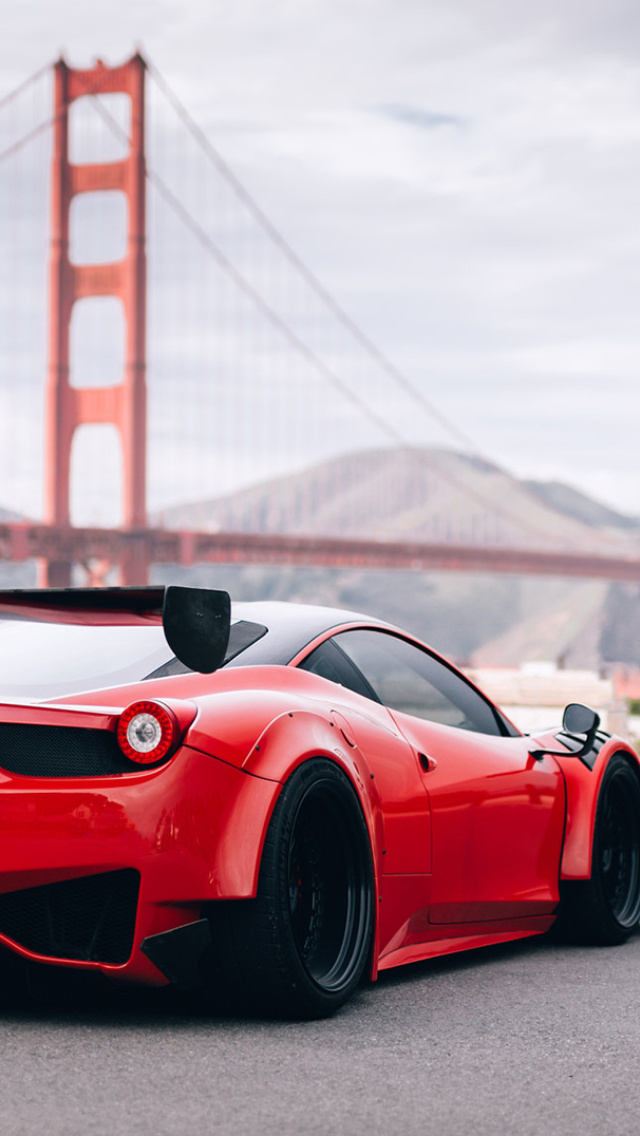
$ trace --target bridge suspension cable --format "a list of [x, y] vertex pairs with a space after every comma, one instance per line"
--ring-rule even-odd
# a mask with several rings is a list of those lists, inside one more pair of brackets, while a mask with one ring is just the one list
[[9, 104], [21, 95], [33, 84], [34, 84], [47, 73], [51, 71], [53, 66], [51, 61], [40, 68], [16, 87], [0, 98], [0, 112]]
[[[278, 314], [234, 265], [213, 239], [187, 209], [163, 178], [147, 164], [146, 178], [184, 225], [243, 293], [291, 346], [301, 356], [389, 439], [400, 446], [408, 444], [407, 438], [378, 414], [322, 360]], [[177, 107], [182, 108], [181, 119], [188, 122], [191, 134], [195, 131], [198, 141], [205, 144], [215, 163], [223, 169], [234, 189], [238, 189], [244, 201], [251, 204], [251, 210], [281, 247], [287, 251], [287, 257], [321, 296], [333, 313], [340, 313], [340, 320], [379, 362], [384, 362], [384, 370], [400, 380], [412, 394], [421, 399], [421, 395], [364, 335], [335, 302], [301, 261], [246, 192], [190, 117], [176, 99]], [[489, 501], [484, 494], [467, 485], [450, 470], [438, 468], [438, 477], [485, 509]], [[521, 516], [492, 500], [491, 507], [496, 514], [534, 537], [545, 539], [547, 534], [524, 521]], [[92, 103], [96, 111], [116, 137], [126, 145], [129, 141], [127, 134], [98, 97], [92, 97]], [[430, 413], [445, 425], [448, 420], [423, 400]], [[451, 433], [457, 428], [449, 423]], [[473, 456], [480, 456], [476, 450]]]
[[[212, 238], [189, 212], [159, 174], [147, 165], [146, 172], [147, 179], [192, 234], [262, 314], [280, 333], [295, 350], [300, 354], [328, 381], [337, 389], [389, 439], [402, 445], [406, 441], [399, 432], [373, 410], [316, 355], [285, 322], [232, 263]], [[93, 103], [99, 114], [121, 140], [128, 141], [126, 134], [110, 113], [96, 98]]]
[[477, 446], [460, 428], [439, 410], [398, 368], [361, 329], [322, 284], [317, 277], [300, 258], [285, 238], [267, 216], [237, 177], [173, 91], [153, 63], [147, 60], [147, 71], [192, 136], [220, 173], [231, 186], [264, 231], [331, 313], [353, 338], [396, 384], [400, 386], [414, 401], [454, 439], [475, 456], [482, 456]]
[[[169, 85], [154, 63], [147, 59], [148, 73], [185, 128], [271, 241], [336, 320], [382, 371], [434, 421], [471, 456], [486, 462], [491, 462], [471, 438], [429, 400], [359, 327], [299, 256], [242, 183]], [[148, 175], [150, 181], [205, 247], [216, 257], [223, 268], [301, 354], [389, 438], [402, 446], [407, 444], [407, 438], [379, 416], [315, 355], [270, 307], [234, 266], [157, 174], [149, 170]], [[438, 476], [466, 497], [485, 508], [490, 504], [492, 511], [505, 520], [537, 539], [547, 540], [547, 534], [506, 507], [464, 483], [451, 471], [438, 467]], [[524, 486], [523, 491], [537, 505], [537, 497]]]
[[[344, 310], [298, 255], [247, 190], [152, 62], [147, 60], [147, 71], [186, 129], [271, 241], [331, 314], [380, 369], [472, 456], [489, 462], [470, 438], [428, 399], [369, 338]], [[378, 414], [313, 351], [272, 308], [224, 253], [219, 246], [192, 215], [155, 170], [147, 168], [147, 178], [174, 212], [241, 290], [293, 347], [306, 360], [389, 439], [399, 445], [409, 444], [406, 436]], [[489, 505], [494, 514], [539, 541], [546, 542], [549, 534], [506, 506], [488, 497], [483, 491], [468, 485], [451, 470], [438, 465], [437, 476], [483, 510]], [[103, 105], [95, 100], [101, 114], [110, 120], [111, 128], [122, 136], [121, 129]], [[538, 500], [528, 490], [524, 490], [536, 504]]]

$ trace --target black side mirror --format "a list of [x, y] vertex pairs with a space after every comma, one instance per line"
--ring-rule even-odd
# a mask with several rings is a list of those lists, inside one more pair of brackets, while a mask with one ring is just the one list
[[590, 734], [594, 735], [600, 724], [600, 718], [596, 711], [585, 705], [577, 703], [571, 703], [566, 706], [563, 716], [563, 730], [568, 733], [573, 734]]
[[600, 725], [600, 717], [596, 711], [585, 705], [577, 703], [572, 703], [567, 705], [564, 711], [562, 727], [565, 733], [572, 735], [585, 735], [585, 741], [579, 749], [572, 752], [546, 749], [542, 750], [529, 750], [531, 756], [539, 760], [548, 755], [565, 757], [570, 756], [578, 758], [584, 757], [592, 748], [597, 731]]

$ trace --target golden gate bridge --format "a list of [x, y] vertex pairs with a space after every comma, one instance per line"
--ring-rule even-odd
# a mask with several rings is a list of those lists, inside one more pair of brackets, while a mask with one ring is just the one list
[[[472, 444], [362, 332], [291, 248], [240, 183], [153, 66], [137, 55], [119, 67], [71, 68], [61, 59], [0, 100], [4, 215], [14, 218], [12, 238], [4, 237], [5, 282], [0, 297], [4, 311], [6, 505], [12, 502], [9, 468], [32, 480], [39, 456], [33, 442], [33, 399], [43, 399], [45, 447], [39, 464], [45, 494], [43, 520], [8, 519], [0, 524], [0, 559], [41, 562], [41, 584], [68, 586], [82, 565], [90, 583], [99, 583], [117, 566], [122, 584], [144, 584], [151, 564], [262, 563], [507, 572], [639, 580], [640, 558], [625, 548], [561, 549], [502, 505], [506, 535], [496, 542], [477, 523], [473, 542], [465, 528], [448, 525], [447, 540], [398, 541], [295, 532], [173, 530], [162, 525], [162, 502], [247, 485], [261, 473], [290, 473], [307, 462], [367, 444], [418, 445], [427, 419], [464, 451], [474, 453]], [[79, 523], [77, 515], [98, 492], [121, 497], [117, 524]], [[437, 476], [472, 498], [477, 515], [502, 506], [440, 468]], [[40, 271], [44, 229], [34, 199], [43, 186], [49, 194], [48, 284]], [[48, 295], [48, 346], [39, 351], [34, 294]], [[110, 450], [102, 433], [95, 443], [85, 437], [94, 429], [110, 431]], [[158, 99], [173, 116], [170, 130]], [[157, 102], [147, 102], [150, 77]], [[99, 335], [86, 334], [103, 319]], [[156, 497], [150, 521], [149, 497]]]

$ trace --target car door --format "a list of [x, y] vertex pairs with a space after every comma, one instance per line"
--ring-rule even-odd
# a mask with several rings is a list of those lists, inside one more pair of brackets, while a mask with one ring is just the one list
[[[298, 665], [302, 669], [335, 683], [341, 692], [336, 694], [332, 718], [349, 746], [357, 747], [375, 769], [375, 780], [384, 820], [384, 834], [383, 875], [413, 875], [416, 886], [416, 907], [423, 908], [427, 901], [426, 878], [431, 872], [431, 838], [428, 794], [413, 750], [388, 709], [383, 706], [359, 670], [335, 644], [334, 639], [327, 639], [309, 653]], [[419, 882], [419, 876], [425, 877], [424, 885]]]
[[430, 804], [432, 832], [432, 873], [429, 924], [453, 925], [550, 914], [558, 903], [558, 876], [565, 817], [564, 777], [551, 757], [536, 760], [529, 755], [527, 739], [518, 735], [486, 698], [451, 666], [418, 645], [391, 632], [366, 628], [338, 633], [333, 640], [362, 673], [379, 700], [389, 708], [401, 732], [417, 754]]

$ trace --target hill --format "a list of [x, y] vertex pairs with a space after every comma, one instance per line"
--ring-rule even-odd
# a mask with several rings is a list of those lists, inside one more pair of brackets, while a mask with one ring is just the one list
[[184, 527], [208, 530], [296, 533], [333, 536], [372, 537], [387, 540], [453, 541], [508, 546], [623, 552], [640, 536], [640, 522], [612, 511], [564, 485], [520, 481], [498, 466], [477, 458], [445, 450], [406, 447], [351, 453], [288, 476], [276, 478], [226, 496], [174, 507], [163, 512], [162, 520], [169, 528]]
[[[640, 542], [640, 521], [611, 510], [574, 489], [556, 482], [521, 481], [496, 465], [450, 451], [403, 448], [349, 454], [287, 477], [274, 479], [224, 497], [196, 502], [166, 510], [161, 519], [168, 527], [372, 537], [391, 540], [447, 540], [624, 554], [636, 551]], [[567, 666], [598, 667], [605, 661], [625, 661], [640, 666], [640, 637], [629, 629], [640, 628], [640, 589], [633, 586], [542, 578], [435, 572], [431, 573], [199, 565], [189, 570], [156, 570], [155, 577], [228, 587], [236, 598], [281, 598], [361, 609], [412, 629], [440, 650], [462, 661], [508, 665], [535, 658], [559, 660]]]

